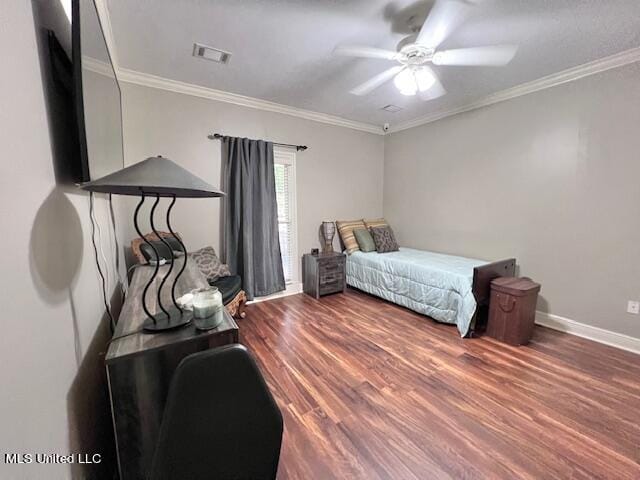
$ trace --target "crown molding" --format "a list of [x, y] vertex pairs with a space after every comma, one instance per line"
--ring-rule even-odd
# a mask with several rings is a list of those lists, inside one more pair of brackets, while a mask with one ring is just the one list
[[174, 80], [123, 68], [119, 68], [118, 79], [123, 82], [204, 98], [211, 100], [228, 103], [245, 107], [288, 115], [304, 119], [380, 135], [384, 135], [382, 128], [378, 126], [361, 122], [352, 121], [336, 116], [310, 111], [268, 101], [192, 84]]
[[525, 83], [487, 96], [475, 102], [453, 109], [435, 112], [391, 127], [389, 133], [394, 133], [426, 124], [457, 114], [473, 110], [532, 93], [577, 80], [592, 75], [640, 61], [640, 46], [578, 66]]
[[473, 110], [577, 80], [592, 75], [640, 61], [640, 46], [616, 54], [531, 81], [487, 96], [479, 100], [457, 108], [435, 112], [409, 121], [394, 125], [385, 133], [380, 126], [349, 120], [335, 116], [306, 110], [237, 94], [195, 85], [123, 68], [116, 69], [119, 81], [190, 95], [261, 110], [284, 114], [319, 122], [353, 129], [380, 135], [390, 134], [433, 122], [451, 116]]
[[82, 55], [82, 68], [97, 74], [111, 78], [113, 78], [115, 73], [113, 68], [111, 64], [94, 58], [86, 55]]

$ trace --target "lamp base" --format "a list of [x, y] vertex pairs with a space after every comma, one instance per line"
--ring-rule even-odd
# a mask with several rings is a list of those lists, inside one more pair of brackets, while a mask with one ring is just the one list
[[143, 330], [146, 332], [152, 333], [176, 329], [187, 325], [193, 321], [193, 313], [189, 311], [185, 310], [181, 313], [177, 308], [171, 308], [169, 311], [170, 315], [168, 316], [162, 312], [156, 315], [156, 322], [151, 318], [146, 319], [143, 324]]

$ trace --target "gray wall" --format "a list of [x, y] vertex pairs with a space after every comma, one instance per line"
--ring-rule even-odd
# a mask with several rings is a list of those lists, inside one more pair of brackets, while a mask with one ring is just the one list
[[[88, 197], [72, 186], [58, 185], [50, 140], [33, 16], [35, 10], [43, 24], [58, 30], [62, 43], [69, 46], [64, 30], [66, 19], [63, 12], [54, 8], [57, 2], [44, 0], [32, 3], [24, 0], [4, 0], [0, 17], [0, 55], [3, 73], [0, 77], [0, 141], [3, 150], [0, 165], [0, 218], [2, 226], [2, 250], [0, 292], [2, 334], [0, 338], [0, 426], [0, 453], [51, 453], [90, 452], [101, 453], [106, 463], [96, 469], [65, 465], [7, 465], [0, 459], [0, 478], [109, 478], [113, 462], [113, 442], [102, 355], [108, 332], [89, 235]], [[100, 198], [96, 206], [101, 225], [108, 226], [107, 202]], [[113, 244], [105, 227], [103, 244], [109, 263], [113, 261]]]
[[[491, 259], [515, 255], [523, 273], [543, 282], [542, 310], [638, 337], [640, 317], [624, 314], [626, 300], [639, 297], [640, 223], [640, 134], [640, 66], [634, 65], [393, 135], [387, 138], [266, 112], [130, 85], [124, 86], [126, 158], [139, 159], [161, 152], [218, 185], [220, 145], [205, 138], [211, 131], [306, 144], [311, 148], [298, 156], [299, 252], [318, 246], [317, 229], [320, 220], [381, 215], [384, 167], [384, 211], [405, 245]], [[0, 167], [0, 214], [3, 230], [0, 296], [3, 332], [0, 336], [0, 383], [3, 387], [0, 408], [0, 452], [101, 453], [112, 467], [113, 444], [101, 357], [108, 334], [90, 240], [87, 195], [56, 183], [31, 5], [23, 0], [4, 0], [0, 20], [0, 57], [7, 75], [0, 75], [0, 142], [4, 155]], [[176, 228], [184, 233], [189, 246], [218, 245], [218, 204], [216, 200], [184, 200], [176, 210]], [[81, 471], [77, 465], [9, 466], [0, 461], [0, 478], [98, 478], [107, 471]], [[131, 241], [130, 205], [121, 204], [123, 237]], [[96, 210], [101, 225], [108, 225], [107, 202], [99, 197]], [[113, 239], [105, 232], [104, 247], [108, 264], [113, 264]], [[42, 15], [53, 15], [49, 1], [33, 2]], [[54, 27], [62, 24], [59, 14], [47, 21]], [[116, 283], [115, 268], [110, 268], [112, 288]]]
[[[318, 228], [323, 220], [349, 219], [380, 216], [382, 212], [383, 136], [343, 128], [283, 115], [152, 88], [123, 83], [125, 158], [133, 162], [142, 160], [149, 156], [159, 154], [170, 158], [216, 186], [220, 185], [220, 141], [207, 139], [207, 134], [214, 132], [278, 142], [309, 145], [309, 150], [297, 154], [297, 193], [298, 249], [300, 255], [319, 245]], [[219, 252], [219, 199], [183, 199], [176, 203], [172, 220], [174, 229], [182, 233], [190, 250], [212, 244]], [[128, 244], [135, 235], [130, 221], [123, 229], [123, 240]], [[333, 241], [338, 249], [337, 238]]]
[[393, 134], [385, 140], [384, 211], [402, 245], [487, 259], [517, 257], [521, 274], [530, 276], [542, 284], [542, 296], [538, 306], [540, 310], [613, 331], [640, 338], [640, 316], [625, 313], [627, 300], [640, 298], [640, 64], [634, 64], [546, 90]]

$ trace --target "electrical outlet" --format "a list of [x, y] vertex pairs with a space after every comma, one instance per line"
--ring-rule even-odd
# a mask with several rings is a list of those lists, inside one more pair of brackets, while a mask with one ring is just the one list
[[628, 301], [627, 312], [631, 314], [640, 314], [640, 302], [636, 301], [630, 301], [632, 300]]

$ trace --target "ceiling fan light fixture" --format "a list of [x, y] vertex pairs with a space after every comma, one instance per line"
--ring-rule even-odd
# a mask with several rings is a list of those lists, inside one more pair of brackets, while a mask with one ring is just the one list
[[434, 76], [429, 69], [423, 68], [408, 68], [399, 73], [394, 79], [394, 83], [401, 94], [408, 96], [413, 96], [420, 92], [424, 92], [431, 88], [435, 84], [436, 80]]
[[401, 94], [408, 96], [412, 96], [416, 94], [418, 90], [418, 86], [415, 78], [414, 77], [413, 72], [409, 69], [405, 69], [396, 75], [394, 79], [394, 84]]
[[433, 74], [429, 69], [423, 68], [419, 68], [414, 71], [414, 75], [417, 86], [417, 88], [420, 92], [424, 92], [431, 88], [435, 84], [436, 80]]

